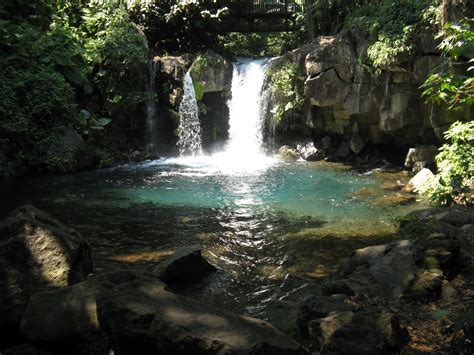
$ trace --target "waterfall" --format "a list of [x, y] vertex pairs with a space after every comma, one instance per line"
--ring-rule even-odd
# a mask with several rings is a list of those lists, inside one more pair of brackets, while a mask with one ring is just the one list
[[156, 62], [152, 59], [149, 63], [149, 68], [147, 88], [146, 112], [147, 124], [147, 141], [149, 149], [150, 150], [156, 153], [157, 143], [158, 143], [157, 132], [157, 113], [156, 78]]
[[262, 110], [262, 87], [264, 82], [266, 66], [269, 61], [265, 59], [259, 60], [244, 60], [238, 63], [234, 63], [232, 83], [232, 97], [229, 103], [229, 112], [230, 116], [229, 121], [229, 140], [226, 150], [227, 154], [233, 156], [246, 156], [248, 160], [253, 157], [262, 155], [261, 147], [263, 138], [262, 135], [263, 119]]
[[198, 113], [199, 112], [195, 94], [193, 81], [189, 71], [185, 74], [184, 87], [184, 94], [181, 103], [179, 107], [180, 121], [178, 129], [178, 143], [179, 151], [181, 156], [188, 155], [197, 156], [202, 154], [201, 131], [200, 123]]

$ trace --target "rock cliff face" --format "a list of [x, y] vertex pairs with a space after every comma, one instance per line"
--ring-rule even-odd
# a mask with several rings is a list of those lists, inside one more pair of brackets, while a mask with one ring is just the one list
[[401, 147], [417, 144], [437, 144], [442, 140], [444, 131], [456, 120], [470, 117], [470, 112], [447, 112], [445, 108], [424, 104], [420, 87], [430, 72], [441, 60], [433, 38], [428, 34], [420, 36], [418, 47], [420, 52], [415, 55], [398, 58], [397, 63], [385, 68], [377, 75], [364, 63], [367, 56], [368, 42], [362, 33], [354, 29], [341, 31], [337, 36], [325, 36], [317, 38], [313, 43], [288, 53], [277, 61], [290, 61], [299, 65], [302, 71], [307, 75], [304, 95], [310, 102], [306, 123], [313, 132], [315, 137], [322, 137], [327, 134], [341, 136], [347, 142], [356, 141], [365, 143], [384, 144]]

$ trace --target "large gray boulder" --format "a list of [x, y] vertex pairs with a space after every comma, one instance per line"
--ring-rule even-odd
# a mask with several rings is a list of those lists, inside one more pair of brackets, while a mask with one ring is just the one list
[[309, 141], [302, 144], [297, 144], [297, 149], [303, 159], [307, 161], [316, 161], [324, 159], [325, 155], [325, 154], [324, 150], [315, 147], [313, 141]]
[[18, 334], [21, 320], [30, 296], [34, 292], [62, 288], [83, 281], [92, 270], [91, 250], [88, 243], [74, 230], [65, 226], [44, 212], [31, 205], [25, 205], [13, 211], [10, 216], [0, 223], [0, 344], [13, 340]]
[[296, 342], [264, 321], [238, 315], [222, 310], [213, 308], [190, 299], [168, 292], [158, 284], [137, 280], [113, 288], [98, 300], [97, 311], [101, 327], [111, 338], [115, 354], [220, 354], [303, 354], [307, 353]]

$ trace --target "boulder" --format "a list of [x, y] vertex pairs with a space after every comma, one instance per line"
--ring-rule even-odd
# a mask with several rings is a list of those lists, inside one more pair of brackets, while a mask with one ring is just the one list
[[434, 176], [430, 169], [424, 168], [413, 177], [404, 188], [403, 190], [406, 192], [418, 192], [423, 191], [425, 187]]
[[317, 149], [314, 145], [312, 141], [306, 143], [301, 145], [299, 144], [297, 145], [297, 149], [299, 152], [302, 158], [307, 161], [316, 161], [324, 159], [325, 155], [325, 152], [321, 149]]
[[332, 145], [332, 141], [331, 137], [327, 136], [326, 136], [321, 139], [321, 148], [324, 150], [328, 150], [330, 149]]
[[298, 160], [300, 157], [300, 155], [298, 151], [290, 146], [285, 145], [279, 148], [279, 155], [282, 160], [287, 161], [289, 162]]
[[220, 354], [306, 354], [299, 344], [264, 321], [238, 315], [222, 310], [216, 309], [187, 298], [166, 291], [161, 285], [142, 280], [137, 280], [112, 288], [98, 300], [97, 311], [101, 328], [110, 336], [115, 354]]
[[0, 223], [0, 344], [11, 341], [19, 334], [19, 326], [29, 298], [32, 293], [42, 290], [62, 288], [83, 281], [92, 270], [91, 251], [89, 245], [78, 232], [65, 226], [44, 212], [31, 205], [25, 205], [13, 211], [10, 216]]
[[184, 248], [178, 248], [173, 255], [158, 265], [153, 271], [153, 276], [157, 277], [164, 282], [169, 283], [186, 279], [201, 277], [217, 269], [201, 256], [201, 250], [190, 247], [186, 247]]
[[413, 148], [410, 148], [406, 156], [405, 160], [405, 164], [404, 164], [406, 168], [413, 168], [416, 163], [423, 165], [423, 167], [430, 166], [434, 165], [435, 161], [435, 157], [438, 151], [437, 147], [430, 145], [424, 145]]

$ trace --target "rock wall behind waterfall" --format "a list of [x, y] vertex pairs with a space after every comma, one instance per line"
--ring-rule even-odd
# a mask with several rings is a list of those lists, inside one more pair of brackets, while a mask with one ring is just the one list
[[473, 116], [467, 109], [463, 112], [449, 112], [443, 107], [423, 104], [420, 87], [430, 72], [442, 59], [431, 34], [421, 35], [418, 45], [419, 52], [411, 56], [398, 58], [397, 62], [389, 67], [384, 68], [380, 74], [375, 74], [367, 65], [363, 65], [367, 57], [368, 42], [361, 32], [353, 29], [343, 31], [335, 36], [325, 36], [317, 38], [313, 43], [288, 53], [277, 60], [297, 63], [307, 76], [305, 84], [305, 97], [310, 101], [306, 123], [313, 133], [313, 139], [327, 135], [337, 136], [348, 142], [355, 139], [365, 143], [382, 144], [401, 147], [426, 143], [439, 144], [443, 137], [444, 132], [453, 121], [460, 119], [467, 119]]
[[230, 61], [215, 53], [210, 52], [196, 56], [190, 55], [154, 57], [154, 60], [157, 64], [158, 71], [156, 88], [158, 92], [158, 139], [159, 143], [158, 150], [163, 156], [176, 153], [177, 136], [176, 131], [179, 125], [179, 106], [181, 102], [183, 93], [183, 80], [187, 71], [194, 65], [199, 70], [191, 70], [200, 109], [199, 118], [201, 122], [202, 142], [204, 151], [209, 151], [222, 144], [227, 139], [229, 114], [227, 105], [228, 95], [231, 87], [232, 67]]

